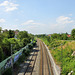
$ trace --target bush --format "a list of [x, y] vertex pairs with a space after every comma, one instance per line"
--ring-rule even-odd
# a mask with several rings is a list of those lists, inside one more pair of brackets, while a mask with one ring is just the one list
[[10, 68], [6, 71], [5, 71], [3, 75], [12, 75], [12, 69]]
[[74, 50], [75, 52], [75, 41], [66, 41], [62, 40], [64, 41], [58, 40], [53, 40], [47, 41], [47, 38], [46, 39], [45, 37], [41, 39], [45, 42], [46, 46], [47, 44], [49, 48], [52, 55], [53, 56], [56, 63], [56, 64], [60, 65], [61, 69], [62, 67], [61, 75], [68, 75], [69, 72], [73, 71], [73, 74], [71, 75], [75, 75], [75, 56], [71, 56], [73, 52]]
[[2, 48], [0, 46], [0, 63], [4, 58], [4, 56]]

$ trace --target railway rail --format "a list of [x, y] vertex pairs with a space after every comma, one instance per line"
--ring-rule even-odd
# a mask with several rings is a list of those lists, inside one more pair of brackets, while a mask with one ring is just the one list
[[46, 48], [44, 44], [41, 40], [36, 41], [39, 43], [39, 47], [40, 51], [39, 49], [40, 52], [40, 57], [39, 55], [40, 58], [39, 59], [40, 61], [39, 62], [37, 61], [39, 64], [38, 69], [39, 67], [39, 71], [38, 74], [34, 74], [33, 71], [34, 73], [34, 69], [36, 62], [38, 54], [37, 50], [39, 50], [37, 49], [34, 49], [34, 52], [31, 59], [30, 60], [29, 66], [28, 64], [26, 71], [25, 69], [24, 75], [53, 75], [52, 69], [50, 68], [52, 68], [51, 65], [49, 56]]
[[39, 75], [53, 75], [52, 71], [51, 66], [50, 60], [47, 52], [46, 47], [45, 47], [43, 42], [41, 40], [40, 42], [40, 46], [41, 54], [40, 67], [40, 71]]

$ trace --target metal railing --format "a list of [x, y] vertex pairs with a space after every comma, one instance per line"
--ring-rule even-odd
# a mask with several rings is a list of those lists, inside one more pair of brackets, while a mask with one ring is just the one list
[[34, 41], [32, 41], [32, 42], [28, 44], [17, 52], [11, 56], [7, 58], [0, 63], [0, 75], [2, 75], [7, 69], [12, 67], [12, 61], [13, 63], [13, 64], [17, 62], [19, 58], [22, 54], [23, 50], [26, 50], [28, 47], [28, 45], [34, 45], [32, 44], [36, 42]]

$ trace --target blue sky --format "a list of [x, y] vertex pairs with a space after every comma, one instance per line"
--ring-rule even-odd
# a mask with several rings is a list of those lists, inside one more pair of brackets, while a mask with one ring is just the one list
[[16, 30], [17, 29], [21, 30], [25, 30], [29, 32], [29, 33], [38, 34], [47, 33], [45, 34], [60, 33], [64, 33], [66, 32], [71, 33], [71, 31], [74, 27], [75, 29], [75, 0], [0, 0], [0, 27], [2, 27], [2, 29], [12, 29]]

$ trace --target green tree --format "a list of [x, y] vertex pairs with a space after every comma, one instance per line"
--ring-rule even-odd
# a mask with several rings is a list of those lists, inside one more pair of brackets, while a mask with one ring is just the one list
[[28, 38], [28, 32], [26, 31], [20, 31], [17, 36], [18, 38], [22, 40], [24, 38]]
[[71, 37], [72, 35], [73, 40], [75, 40], [75, 30], [74, 28], [71, 32]]
[[4, 38], [8, 38], [9, 36], [9, 31], [6, 31], [2, 33], [3, 37]]
[[63, 33], [65, 34], [62, 34], [63, 40], [67, 40], [68, 39], [67, 34]]
[[0, 46], [2, 44], [3, 36], [0, 32]]
[[4, 58], [4, 56], [2, 48], [0, 46], [0, 63]]
[[17, 28], [15, 31], [19, 32], [19, 30]]
[[15, 32], [13, 30], [9, 30], [9, 38], [13, 38], [15, 36]]
[[11, 54], [11, 44], [9, 39], [8, 38], [4, 38], [2, 48], [6, 58], [6, 56], [10, 56]]
[[2, 29], [0, 26], [0, 34]]
[[55, 33], [50, 36], [54, 39], [59, 39], [60, 38], [60, 34]]
[[34, 35], [32, 34], [28, 34], [29, 38], [29, 40], [32, 39], [33, 40], [34, 39]]
[[27, 38], [23, 38], [22, 40], [23, 44], [23, 46], [26, 46], [29, 41]]

